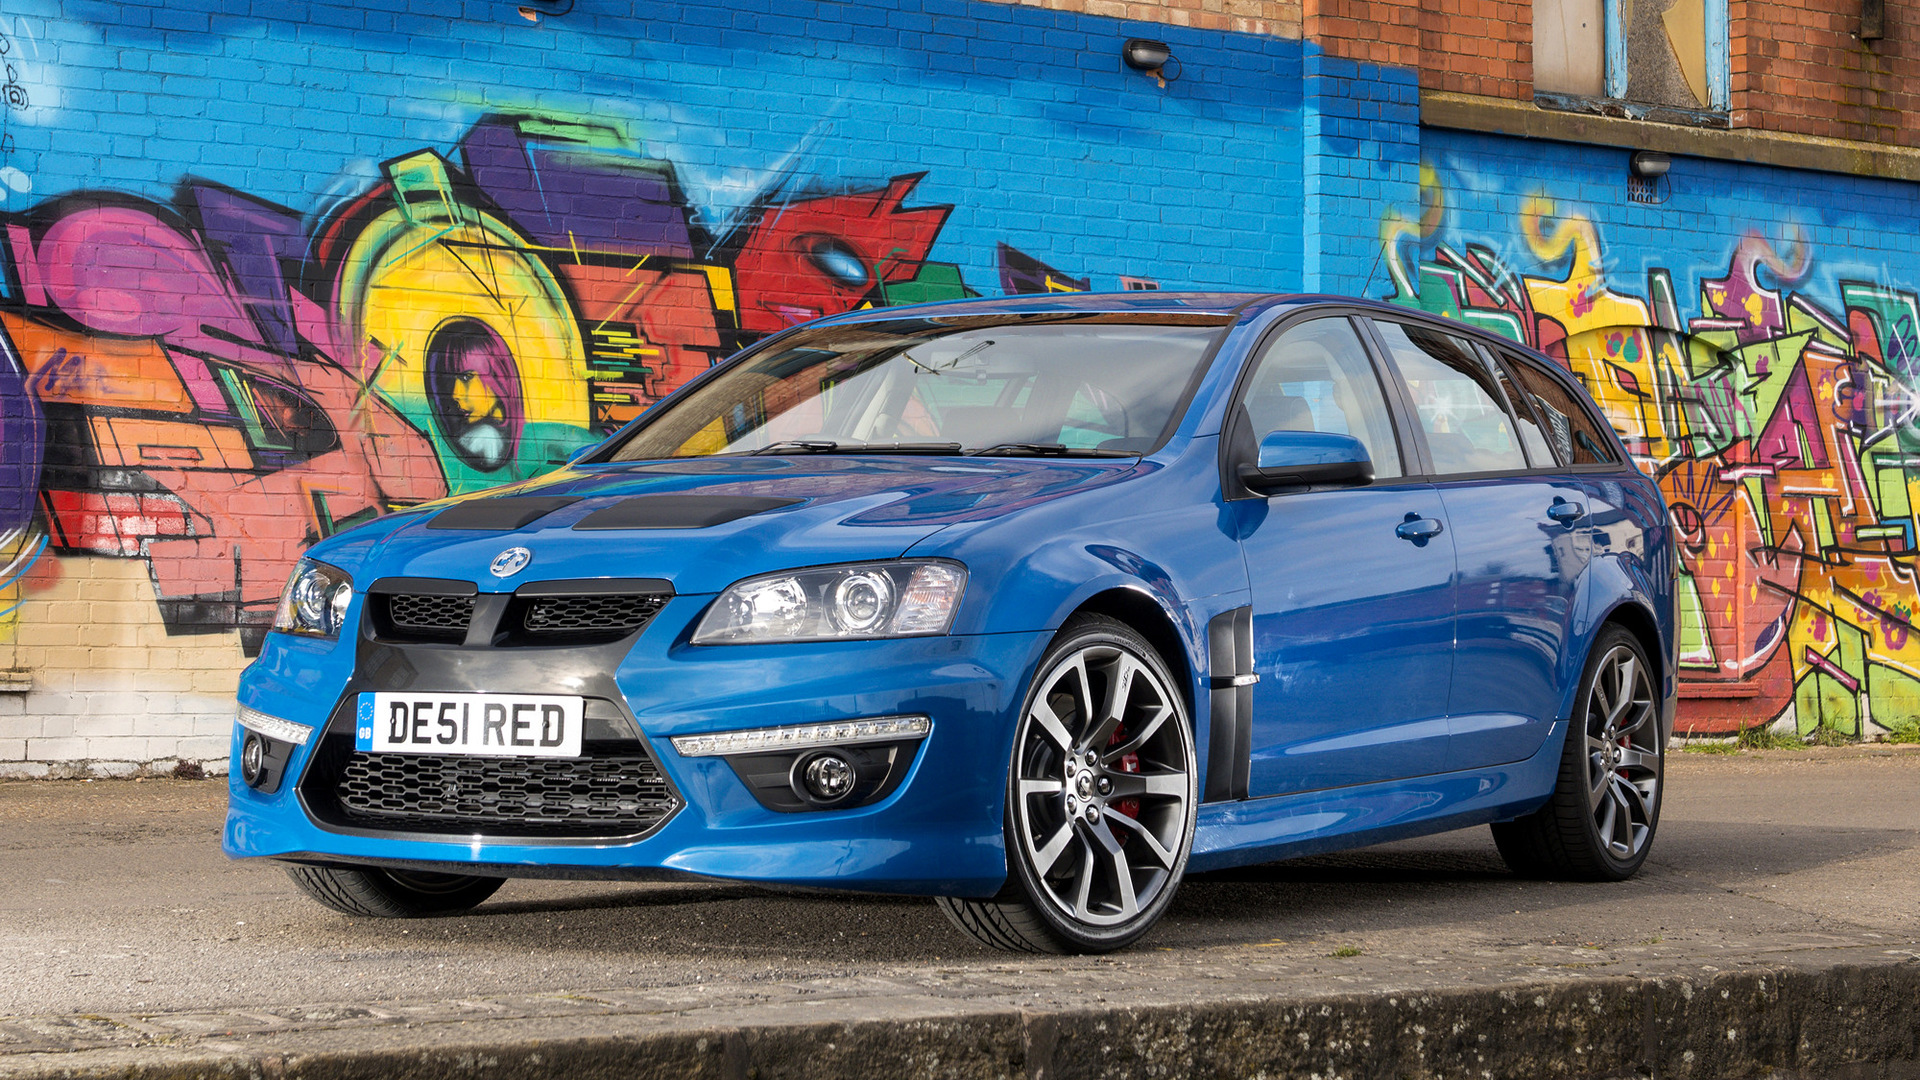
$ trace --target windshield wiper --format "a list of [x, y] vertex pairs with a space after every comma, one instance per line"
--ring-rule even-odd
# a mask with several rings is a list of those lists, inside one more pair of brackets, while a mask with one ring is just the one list
[[779, 442], [748, 452], [749, 456], [786, 453], [833, 454], [956, 454], [961, 452], [963, 444], [956, 442], [871, 443], [843, 444], [832, 440], [790, 440]]
[[998, 444], [967, 452], [968, 456], [1013, 456], [1020, 455], [1043, 456], [1097, 456], [1102, 457], [1125, 456], [1140, 456], [1135, 452], [1092, 448], [1073, 448], [1060, 443], [1011, 442]]
[[840, 444], [832, 440], [788, 440], [771, 443], [764, 447], [747, 452], [749, 456], [777, 453], [831, 453], [840, 449]]

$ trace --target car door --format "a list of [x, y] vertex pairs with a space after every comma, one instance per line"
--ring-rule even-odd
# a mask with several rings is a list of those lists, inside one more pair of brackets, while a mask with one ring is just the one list
[[1371, 325], [1414, 403], [1453, 538], [1456, 563], [1456, 643], [1448, 701], [1450, 741], [1448, 769], [1480, 768], [1523, 759], [1538, 751], [1557, 715], [1567, 675], [1564, 660], [1580, 560], [1573, 556], [1586, 514], [1587, 495], [1574, 477], [1564, 474], [1535, 413], [1491, 354], [1468, 338], [1415, 322], [1378, 318]]
[[1374, 481], [1358, 486], [1295, 489], [1263, 497], [1244, 490], [1242, 544], [1251, 586], [1254, 671], [1248, 795], [1265, 796], [1434, 773], [1444, 768], [1453, 625], [1453, 541], [1438, 493], [1430, 484], [1409, 479], [1401, 449], [1409, 433], [1397, 428], [1377, 371], [1352, 320], [1340, 315], [1293, 324], [1268, 342], [1253, 363], [1230, 421], [1228, 454], [1244, 455], [1273, 429], [1312, 430], [1352, 435], [1366, 446], [1374, 466]]

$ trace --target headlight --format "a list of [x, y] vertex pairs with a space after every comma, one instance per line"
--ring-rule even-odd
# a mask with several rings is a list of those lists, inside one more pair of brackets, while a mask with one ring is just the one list
[[726, 589], [705, 615], [692, 638], [693, 644], [729, 644], [758, 642], [863, 639], [944, 634], [948, 630], [966, 582], [966, 570], [956, 563], [926, 560], [903, 560], [794, 571], [747, 579]]
[[282, 594], [272, 627], [274, 631], [332, 639], [339, 635], [353, 594], [352, 579], [347, 573], [324, 563], [303, 559], [296, 567]]

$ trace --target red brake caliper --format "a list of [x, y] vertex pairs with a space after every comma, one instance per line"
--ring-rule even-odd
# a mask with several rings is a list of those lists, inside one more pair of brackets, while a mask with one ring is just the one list
[[[1130, 818], [1138, 820], [1140, 807], [1138, 797], [1128, 797], [1111, 801], [1109, 805], [1119, 812]], [[1140, 769], [1138, 754], [1130, 753], [1120, 758], [1120, 768], [1123, 773], [1138, 773]], [[1116, 728], [1108, 746], [1119, 745], [1124, 739], [1124, 728]], [[1126, 838], [1124, 830], [1114, 830], [1122, 834], [1120, 838], [1124, 844]]]

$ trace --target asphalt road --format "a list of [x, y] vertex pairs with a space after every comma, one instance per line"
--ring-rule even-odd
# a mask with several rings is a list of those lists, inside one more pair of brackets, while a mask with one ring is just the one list
[[740, 885], [513, 882], [467, 917], [407, 922], [349, 919], [306, 901], [274, 864], [228, 862], [217, 846], [225, 792], [221, 781], [0, 782], [0, 1016], [277, 1008], [280, 1016], [324, 1015], [331, 1002], [460, 1000], [605, 988], [712, 988], [751, 998], [755, 987], [908, 983], [961, 997], [983, 986], [1049, 985], [1096, 995], [1149, 984], [1164, 989], [1256, 971], [1304, 985], [1460, 985], [1572, 973], [1695, 972], [1809, 956], [1883, 962], [1920, 953], [1920, 748], [1871, 747], [1672, 757], [1667, 805], [1653, 857], [1635, 881], [1611, 886], [1521, 882], [1505, 872], [1484, 829], [1188, 880], [1168, 918], [1137, 948], [1110, 958], [1014, 958], [972, 946], [925, 900], [777, 893]]

